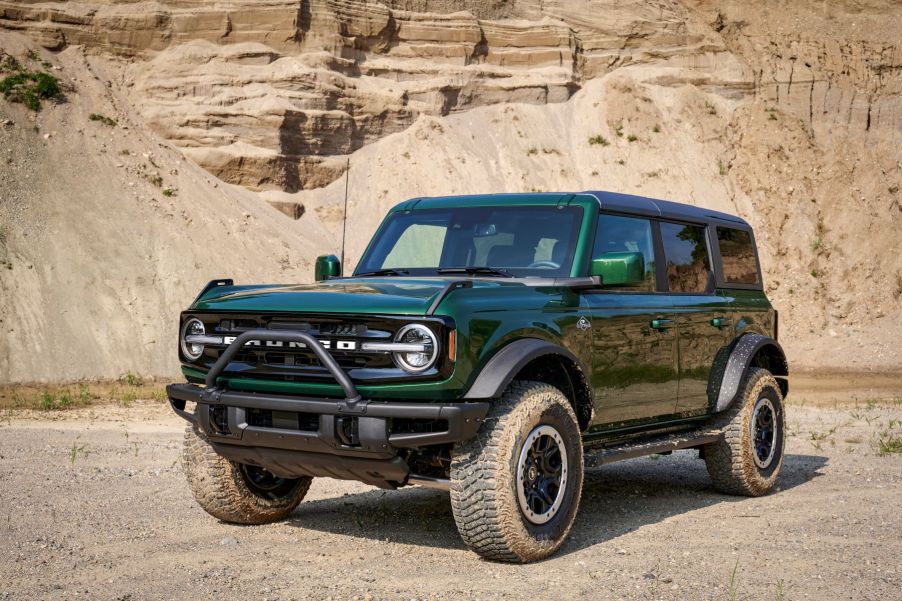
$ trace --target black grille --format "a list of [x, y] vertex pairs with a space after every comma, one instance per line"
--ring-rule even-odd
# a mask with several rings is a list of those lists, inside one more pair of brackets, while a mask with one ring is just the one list
[[[213, 327], [216, 334], [227, 336], [236, 336], [251, 329], [281, 329], [307, 332], [321, 340], [354, 341], [359, 346], [367, 340], [391, 340], [394, 331], [371, 327], [366, 324], [352, 321], [317, 321], [306, 319], [285, 317], [233, 318], [219, 319]], [[236, 355], [234, 361], [249, 366], [244, 372], [254, 371], [253, 376], [293, 380], [295, 376], [331, 377], [314, 353], [304, 348], [276, 349], [248, 345]], [[394, 367], [391, 356], [385, 353], [367, 353], [359, 350], [347, 351], [330, 349], [330, 353], [342, 369], [348, 371], [364, 369], [381, 369]], [[209, 347], [208, 355], [215, 361], [225, 349]], [[291, 373], [286, 373], [285, 368], [291, 368]]]
[[[252, 329], [275, 329], [305, 332], [324, 342], [329, 341], [328, 351], [342, 369], [356, 382], [413, 381], [450, 375], [451, 364], [439, 361], [435, 369], [414, 375], [405, 372], [396, 366], [390, 353], [362, 351], [364, 342], [390, 342], [401, 327], [413, 320], [405, 316], [358, 316], [319, 314], [294, 315], [289, 314], [250, 315], [221, 313], [205, 315], [193, 314], [203, 320], [207, 334], [226, 337], [236, 337]], [[284, 382], [298, 382], [311, 381], [334, 382], [334, 378], [311, 350], [289, 343], [279, 345], [272, 342], [244, 346], [236, 355], [223, 375], [232, 378], [244, 378]], [[209, 370], [225, 350], [226, 346], [206, 345], [203, 359], [196, 364], [200, 368]], [[433, 321], [437, 330], [443, 326], [437, 320], [417, 320], [421, 323]], [[354, 349], [345, 348], [348, 342], [354, 343]], [[442, 331], [437, 331], [438, 339], [443, 340]]]

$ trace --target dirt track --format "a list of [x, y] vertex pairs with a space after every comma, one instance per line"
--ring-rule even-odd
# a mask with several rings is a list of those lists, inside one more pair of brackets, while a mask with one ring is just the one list
[[388, 492], [353, 483], [316, 479], [307, 499], [287, 522], [255, 528], [224, 525], [204, 514], [190, 496], [177, 460], [184, 425], [162, 404], [147, 402], [125, 409], [111, 404], [58, 414], [7, 413], [0, 424], [0, 599], [122, 599], [240, 598], [269, 599], [461, 598], [760, 599], [898, 599], [902, 576], [901, 454], [878, 456], [873, 438], [890, 427], [899, 435], [902, 406], [896, 403], [838, 410], [791, 405], [788, 410], [790, 437], [779, 492], [760, 499], [733, 498], [713, 492], [703, 465], [692, 451], [613, 464], [589, 476], [574, 533], [558, 555], [540, 564], [516, 566], [485, 562], [466, 550], [457, 535], [445, 493], [413, 488]]

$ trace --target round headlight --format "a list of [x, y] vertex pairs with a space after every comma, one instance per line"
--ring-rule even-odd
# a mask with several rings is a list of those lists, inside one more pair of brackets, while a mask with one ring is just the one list
[[200, 358], [204, 350], [203, 344], [191, 343], [186, 340], [187, 336], [205, 335], [205, 329], [203, 324], [198, 318], [190, 318], [182, 325], [180, 339], [181, 350], [184, 356], [191, 361], [195, 361]]
[[399, 330], [394, 339], [396, 343], [405, 344], [419, 345], [422, 350], [410, 351], [398, 351], [393, 354], [394, 360], [398, 366], [410, 373], [419, 373], [428, 369], [434, 364], [439, 352], [439, 346], [435, 335], [428, 327], [418, 324], [409, 324]]

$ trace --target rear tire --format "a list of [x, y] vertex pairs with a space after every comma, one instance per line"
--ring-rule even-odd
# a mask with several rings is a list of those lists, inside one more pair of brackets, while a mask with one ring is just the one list
[[191, 490], [198, 504], [211, 515], [226, 522], [241, 524], [262, 524], [284, 519], [296, 508], [308, 491], [312, 478], [285, 479], [277, 477], [263, 469], [230, 461], [217, 454], [205, 437], [190, 425], [186, 430], [182, 459], [182, 464]]
[[723, 438], [717, 442], [704, 446], [704, 457], [707, 469], [716, 489], [727, 494], [750, 496], [762, 496], [773, 488], [783, 463], [785, 439], [785, 420], [782, 394], [776, 380], [766, 369], [750, 368], [744, 377], [736, 401], [722, 416]]
[[577, 513], [583, 482], [583, 458], [581, 434], [575, 414], [568, 400], [560, 390], [544, 383], [523, 381], [515, 381], [492, 407], [477, 437], [454, 447], [450, 473], [452, 511], [460, 534], [469, 548], [485, 558], [510, 562], [528, 562], [548, 557], [560, 547], [569, 533]]

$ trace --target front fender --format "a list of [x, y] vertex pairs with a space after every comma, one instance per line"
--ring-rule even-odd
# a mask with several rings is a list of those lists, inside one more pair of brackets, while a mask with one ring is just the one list
[[547, 341], [535, 338], [524, 338], [513, 341], [500, 349], [485, 365], [463, 398], [468, 399], [481, 399], [496, 398], [500, 396], [523, 367], [536, 358], [546, 355], [559, 355], [572, 361], [582, 369], [584, 373], [588, 373], [580, 360], [571, 352], [565, 348]]
[[[749, 333], [740, 337], [731, 345], [722, 349], [715, 359], [709, 383], [709, 400], [714, 406], [715, 412], [720, 412], [731, 406], [735, 400], [744, 375], [756, 356], [763, 351], [767, 357], [776, 359], [776, 364], [769, 365], [771, 371], [775, 376], [784, 377], [788, 375], [788, 367], [784, 352], [778, 342], [772, 338], [756, 333]], [[788, 384], [784, 381], [780, 385], [784, 395], [788, 392]]]

